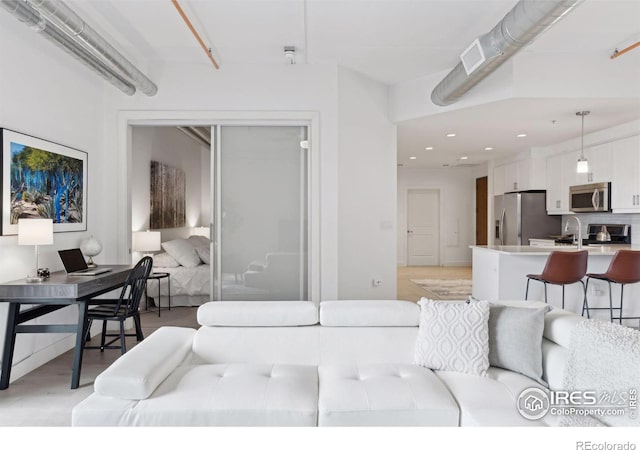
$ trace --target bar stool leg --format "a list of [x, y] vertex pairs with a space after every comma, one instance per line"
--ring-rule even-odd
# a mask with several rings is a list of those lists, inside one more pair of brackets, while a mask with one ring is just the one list
[[589, 309], [587, 297], [589, 278], [587, 278], [586, 283], [582, 282], [582, 280], [581, 279], [581, 283], [583, 283], [584, 292], [583, 305], [582, 312], [582, 316], [584, 316], [585, 310], [587, 314], [587, 318], [590, 318], [590, 314]]
[[610, 322], [614, 323], [613, 322], [613, 315], [612, 290], [611, 283], [612, 282], [608, 281], [609, 293], [610, 312]]
[[525, 295], [525, 300], [529, 300], [528, 299], [529, 283], [531, 279], [529, 278], [527, 278], [526, 290]]
[[619, 324], [623, 325], [622, 324], [622, 309], [623, 305], [624, 289], [624, 283], [622, 283], [621, 286], [621, 294], [620, 303], [619, 320]]
[[562, 288], [562, 309], [565, 309], [565, 286], [563, 283]]
[[545, 299], [545, 303], [548, 303], [547, 294], [547, 284], [548, 283], [544, 282], [544, 291]]

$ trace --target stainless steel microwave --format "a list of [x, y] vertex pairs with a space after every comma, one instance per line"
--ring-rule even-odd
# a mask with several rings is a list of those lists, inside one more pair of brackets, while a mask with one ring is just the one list
[[611, 211], [611, 189], [609, 181], [601, 183], [595, 183], [583, 185], [570, 186], [570, 210], [574, 212], [606, 212]]

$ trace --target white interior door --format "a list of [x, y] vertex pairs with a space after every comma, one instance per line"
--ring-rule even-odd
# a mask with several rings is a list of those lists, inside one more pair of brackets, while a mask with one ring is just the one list
[[439, 257], [439, 252], [440, 232], [439, 227], [440, 217], [439, 190], [415, 189], [409, 189], [407, 199], [407, 264], [410, 266], [436, 266], [440, 264]]

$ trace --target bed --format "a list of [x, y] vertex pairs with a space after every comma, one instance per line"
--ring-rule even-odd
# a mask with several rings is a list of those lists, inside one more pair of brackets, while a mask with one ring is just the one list
[[[211, 300], [211, 284], [212, 270], [210, 254], [211, 241], [207, 238], [202, 236], [192, 236], [186, 239], [181, 238], [161, 243], [163, 252], [153, 255], [154, 263], [153, 272], [164, 272], [169, 274], [169, 279], [159, 279], [163, 307], [170, 289], [171, 297], [171, 306], [199, 306]], [[225, 274], [222, 280], [222, 298], [226, 300], [263, 300], [268, 297], [268, 292], [258, 287], [245, 286], [243, 279], [233, 274]], [[148, 288], [148, 294], [150, 298], [156, 297], [158, 293], [157, 283], [149, 283]]]

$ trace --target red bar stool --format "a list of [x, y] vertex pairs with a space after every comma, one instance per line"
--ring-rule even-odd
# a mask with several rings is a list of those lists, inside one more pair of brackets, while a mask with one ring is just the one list
[[547, 259], [545, 266], [541, 274], [528, 274], [525, 300], [528, 300], [529, 281], [534, 280], [544, 283], [545, 303], [547, 303], [547, 284], [562, 285], [562, 307], [564, 310], [565, 304], [565, 285], [581, 282], [586, 297], [586, 285], [582, 280], [586, 273], [588, 256], [588, 252], [584, 250], [579, 251], [552, 251]]
[[[609, 310], [611, 323], [614, 319], [618, 319], [620, 324], [622, 324], [622, 319], [640, 319], [640, 317], [624, 317], [622, 314], [624, 291], [625, 284], [630, 284], [640, 282], [640, 251], [626, 250], [618, 250], [613, 257], [606, 272], [598, 274], [592, 273], [587, 273], [586, 287], [591, 279], [603, 280], [608, 282], [609, 290], [609, 308], [603, 307], [589, 307], [586, 293], [585, 295], [582, 314], [587, 313], [587, 317], [590, 317], [589, 310]], [[621, 284], [620, 307], [613, 307], [611, 283]], [[619, 317], [613, 317], [613, 309], [619, 310]]]

